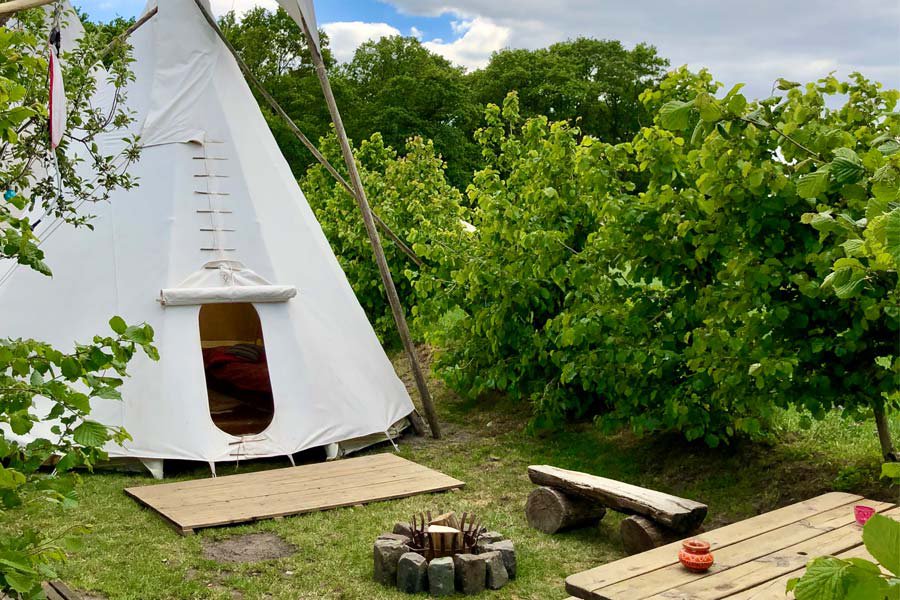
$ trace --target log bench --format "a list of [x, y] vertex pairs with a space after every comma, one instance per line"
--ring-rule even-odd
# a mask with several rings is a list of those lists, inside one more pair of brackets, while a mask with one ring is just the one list
[[629, 515], [621, 524], [620, 531], [626, 550], [631, 554], [641, 552], [670, 543], [698, 531], [708, 512], [708, 507], [701, 503], [611, 479], [545, 465], [537, 465], [528, 467], [529, 479], [539, 487], [532, 491], [526, 504], [526, 515], [529, 525], [546, 533], [554, 533], [568, 529], [593, 525], [600, 521], [609, 509]]

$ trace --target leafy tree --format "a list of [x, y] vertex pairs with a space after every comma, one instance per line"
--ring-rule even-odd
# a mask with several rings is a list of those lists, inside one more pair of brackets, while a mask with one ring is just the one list
[[[516, 50], [497, 53], [488, 68], [466, 76], [463, 69], [427, 49], [415, 38], [394, 36], [362, 44], [348, 63], [336, 66], [327, 45], [327, 36], [321, 33], [333, 85], [350, 137], [364, 140], [380, 132], [388, 146], [402, 150], [408, 138], [418, 136], [432, 140], [439, 154], [447, 163], [447, 178], [462, 190], [481, 163], [477, 146], [472, 139], [484, 103], [501, 101], [509, 90], [520, 90], [525, 116], [546, 114], [555, 119], [580, 119], [585, 132], [610, 141], [625, 141], [649, 117], [638, 100], [640, 92], [657, 82], [667, 61], [658, 56], [654, 47], [641, 44], [628, 51], [620, 42], [580, 39], [536, 51]], [[282, 10], [273, 12], [257, 7], [239, 18], [231, 11], [218, 22], [251, 70], [311, 140], [328, 134], [331, 118], [322, 99], [318, 81], [309, 61], [306, 43], [292, 19]], [[261, 105], [282, 151], [297, 174], [313, 163], [312, 157], [263, 101]]]
[[[128, 68], [130, 59], [120, 59], [107, 71], [109, 82], [118, 90], [110, 108], [96, 107], [91, 103], [98, 84], [92, 71], [104, 47], [95, 36], [88, 34], [84, 44], [64, 53], [65, 79], [69, 92], [69, 127], [54, 161], [46, 149], [48, 136], [47, 115], [48, 96], [45, 53], [47, 35], [42, 22], [24, 15], [16, 28], [4, 28], [0, 37], [0, 132], [0, 187], [8, 197], [0, 207], [0, 257], [16, 259], [20, 263], [49, 275], [32, 228], [34, 219], [60, 219], [74, 226], [87, 225], [87, 220], [76, 209], [85, 202], [105, 201], [111, 189], [132, 187], [136, 183], [126, 170], [138, 154], [136, 139], [126, 140], [120, 153], [115, 156], [104, 155], [95, 143], [97, 135], [108, 129], [125, 125], [131, 119], [123, 104], [125, 97], [122, 87], [132, 78]], [[90, 180], [79, 175], [78, 168], [89, 163], [96, 174]], [[30, 198], [23, 194], [23, 190], [30, 191]]]
[[[593, 416], [609, 427], [628, 425], [640, 432], [674, 429], [714, 446], [738, 434], [763, 434], [775, 407], [797, 406], [818, 419], [837, 406], [853, 418], [897, 409], [900, 372], [895, 349], [898, 332], [895, 212], [900, 179], [894, 179], [898, 93], [856, 76], [848, 83], [829, 78], [752, 104], [735, 89], [717, 100], [711, 75], [679, 69], [641, 98], [656, 120], [625, 144], [602, 143], [569, 124], [538, 117], [523, 121], [515, 95], [487, 110], [487, 125], [477, 136], [486, 165], [468, 189], [476, 229], [464, 251], [466, 257], [438, 279], [420, 278], [418, 315], [429, 317], [418, 324], [440, 350], [436, 367], [455, 388], [470, 395], [497, 389], [532, 403], [536, 426], [550, 426], [570, 417]], [[847, 104], [838, 109], [827, 108], [830, 94], [848, 94]], [[809, 176], [825, 180], [811, 188]]]
[[[362, 178], [373, 210], [403, 239], [407, 241], [420, 256], [429, 261], [438, 272], [450, 261], [446, 254], [460, 245], [458, 240], [464, 233], [460, 192], [450, 185], [445, 176], [445, 166], [431, 143], [418, 138], [411, 138], [405, 147], [406, 153], [402, 156], [386, 144], [378, 133], [361, 144], [356, 154]], [[355, 292], [381, 339], [389, 346], [399, 342], [393, 319], [367, 236], [360, 217], [357, 204], [323, 167], [317, 165], [308, 171], [301, 185]], [[394, 244], [385, 243], [385, 253], [395, 278], [399, 294], [407, 306], [414, 306], [417, 300], [410, 281], [418, 276], [418, 269]], [[333, 134], [322, 142], [323, 151], [334, 165], [340, 164], [340, 150]]]
[[95, 40], [91, 43], [98, 48], [104, 48], [103, 55], [100, 60], [104, 67], [108, 69], [114, 69], [124, 61], [127, 63], [130, 52], [130, 48], [125, 37], [127, 30], [135, 24], [136, 19], [118, 16], [107, 22], [92, 21], [89, 15], [75, 7], [75, 15], [80, 21], [85, 30]]
[[[580, 305], [602, 301], [599, 291], [584, 289], [595, 267], [584, 265], [582, 257], [589, 235], [600, 227], [600, 208], [611, 193], [625, 191], [614, 170], [604, 164], [607, 150], [587, 137], [579, 143], [580, 131], [567, 122], [551, 123], [545, 116], [522, 121], [516, 94], [510, 94], [502, 108], [492, 104], [486, 111], [486, 126], [476, 134], [488, 167], [478, 172], [467, 192], [474, 210], [471, 217], [474, 227], [465, 246], [458, 248], [464, 257], [449, 266], [450, 274], [433, 277], [427, 269], [416, 284], [422, 299], [417, 309], [417, 325], [426, 331], [426, 339], [437, 348], [437, 369], [454, 388], [470, 396], [497, 389], [519, 399], [534, 401], [543, 415], [552, 412], [542, 397], [549, 394], [566, 405], [554, 407], [571, 416], [589, 411], [593, 402], [573, 385], [568, 371], [563, 375], [557, 362], [566, 352], [549, 352], [548, 327], [571, 302]], [[583, 373], [587, 379], [597, 373]]]
[[[900, 267], [900, 118], [895, 111], [900, 94], [853, 74], [847, 83], [829, 77], [804, 87], [781, 79], [777, 85], [788, 94], [751, 105], [734, 89], [720, 100], [703, 91], [690, 101], [671, 101], [660, 108], [660, 122], [676, 132], [693, 127], [693, 140], [704, 138], [711, 151], [703, 184], [697, 188], [705, 194], [739, 193], [770, 204], [769, 212], [804, 210], [799, 220], [819, 233], [790, 231], [752, 213], [748, 225], [757, 243], [752, 263], [782, 279], [777, 290], [774, 285], [745, 284], [745, 299], [754, 287], [763, 294], [766, 311], [786, 317], [770, 340], [782, 335], [781, 367], [769, 362], [771, 354], [748, 366], [758, 389], [771, 389], [781, 377], [773, 376], [782, 367], [791, 380], [786, 388], [804, 408], [816, 413], [839, 405], [851, 413], [874, 412], [885, 458], [896, 458], [884, 414], [899, 404], [900, 360], [896, 349], [900, 326], [898, 271]], [[827, 109], [826, 96], [847, 93], [849, 101], [839, 110]], [[737, 160], [728, 177], [722, 152]], [[786, 185], [770, 184], [773, 176], [783, 176]], [[742, 267], [732, 259], [730, 270], [737, 275]], [[737, 177], [746, 177], [749, 185], [737, 187]]]
[[341, 103], [349, 135], [355, 139], [367, 139], [376, 132], [382, 135], [386, 144], [395, 148], [404, 148], [407, 138], [419, 136], [432, 140], [435, 148], [448, 165], [447, 176], [456, 186], [465, 186], [477, 163], [477, 149], [468, 138], [479, 113], [472, 101], [462, 68], [454, 66], [446, 59], [428, 50], [415, 38], [394, 36], [367, 42], [360, 46], [350, 62], [340, 67], [336, 79], [341, 80]]
[[510, 91], [518, 92], [521, 114], [525, 117], [544, 115], [553, 120], [577, 121], [582, 132], [608, 142], [622, 142], [630, 140], [640, 127], [651, 122], [650, 114], [639, 100], [641, 92], [657, 84], [669, 62], [657, 54], [655, 47], [641, 43], [628, 51], [620, 41], [580, 38], [537, 50], [509, 49], [495, 53], [487, 67], [469, 76], [475, 100], [482, 105], [490, 103], [500, 104]]
[[[89, 219], [77, 210], [85, 202], [105, 201], [113, 190], [131, 188], [136, 182], [127, 173], [128, 165], [139, 156], [135, 140], [124, 140], [122, 152], [114, 157], [103, 154], [95, 142], [99, 134], [130, 123], [122, 87], [130, 78], [128, 52], [121, 52], [109, 66], [107, 82], [117, 87], [116, 101], [105, 111], [90, 102], [98, 86], [93, 73], [104, 46], [99, 35], [89, 31], [78, 47], [63, 54], [68, 99], [68, 132], [53, 158], [48, 142], [45, 43], [48, 33], [42, 10], [19, 13], [14, 27], [0, 26], [0, 189], [5, 193], [0, 207], [0, 256], [28, 268], [50, 275], [35, 229], [39, 220], [55, 220], [74, 226], [91, 226]], [[90, 419], [91, 399], [118, 399], [126, 367], [139, 348], [156, 360], [152, 329], [147, 325], [129, 326], [117, 316], [109, 322], [114, 335], [100, 335], [66, 353], [36, 340], [6, 339], [0, 342], [0, 511], [13, 510], [25, 503], [48, 502], [66, 506], [74, 502], [74, 467], [91, 467], [105, 456], [102, 449], [107, 442], [120, 443], [129, 437], [123, 429], [107, 427]], [[23, 598], [42, 597], [40, 581], [56, 576], [52, 564], [64, 559], [66, 550], [76, 549], [81, 528], [74, 527], [57, 539], [22, 522], [15, 532], [0, 535], [0, 592]], [[55, 456], [59, 458], [51, 472], [39, 470]], [[22, 435], [36, 438], [24, 444]]]

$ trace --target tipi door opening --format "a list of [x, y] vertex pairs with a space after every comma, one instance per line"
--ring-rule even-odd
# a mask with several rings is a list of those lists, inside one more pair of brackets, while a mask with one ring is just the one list
[[200, 335], [210, 414], [215, 425], [224, 432], [238, 436], [258, 434], [267, 428], [274, 416], [274, 401], [267, 363], [261, 322], [253, 305], [248, 303], [232, 304], [211, 304], [202, 306], [199, 315]]

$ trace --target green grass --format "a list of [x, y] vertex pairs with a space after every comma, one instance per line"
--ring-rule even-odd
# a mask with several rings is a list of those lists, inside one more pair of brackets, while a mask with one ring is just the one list
[[[880, 461], [873, 423], [854, 423], [834, 416], [806, 431], [797, 431], [798, 415], [786, 413], [780, 423], [785, 432], [776, 444], [744, 443], [715, 451], [666, 435], [644, 440], [625, 433], [606, 437], [587, 424], [545, 438], [524, 435], [525, 410], [502, 403], [461, 402], [437, 385], [435, 394], [446, 429], [445, 440], [405, 438], [400, 455], [464, 480], [467, 486], [461, 491], [381, 503], [235, 527], [205, 530], [192, 537], [180, 537], [157, 517], [122, 494], [125, 487], [153, 483], [147, 475], [107, 472], [83, 476], [80, 505], [64, 515], [54, 508], [39, 506], [9, 513], [2, 528], [16, 528], [23, 520], [48, 532], [60, 531], [74, 521], [92, 527], [85, 545], [60, 571], [70, 586], [112, 599], [267, 598], [393, 599], [407, 597], [371, 582], [371, 543], [377, 535], [414, 512], [429, 508], [476, 512], [492, 528], [506, 533], [517, 545], [520, 578], [489, 597], [500, 599], [564, 599], [563, 579], [568, 575], [624, 556], [617, 534], [619, 515], [609, 513], [599, 527], [550, 536], [532, 530], [525, 524], [523, 507], [531, 486], [525, 470], [529, 464], [550, 464], [600, 474], [706, 502], [711, 507], [707, 524], [715, 527], [837, 488], [895, 502], [898, 492], [879, 480]], [[298, 549], [288, 558], [252, 564], [222, 565], [202, 558], [203, 541], [261, 531], [277, 533]], [[241, 467], [240, 471], [286, 466], [286, 461], [269, 461]], [[177, 480], [208, 476], [208, 469], [199, 467], [178, 476]], [[892, 419], [894, 436], [900, 440], [900, 418]], [[219, 465], [219, 474], [234, 473], [234, 466]]]

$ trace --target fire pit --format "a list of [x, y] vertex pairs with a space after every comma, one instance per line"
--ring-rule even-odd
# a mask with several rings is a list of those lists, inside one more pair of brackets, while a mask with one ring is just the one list
[[499, 589], [516, 576], [516, 557], [513, 543], [499, 533], [488, 531], [474, 515], [463, 513], [460, 518], [452, 511], [433, 517], [431, 512], [412, 516], [409, 522], [396, 522], [392, 533], [384, 533], [376, 540], [373, 551], [375, 580], [383, 584], [393, 586], [407, 593], [427, 592], [436, 597], [450, 595], [458, 591], [467, 594], [476, 594], [486, 589]]

